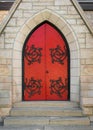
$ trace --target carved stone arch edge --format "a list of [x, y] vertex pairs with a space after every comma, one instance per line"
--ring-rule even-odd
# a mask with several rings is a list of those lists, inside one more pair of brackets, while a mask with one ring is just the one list
[[[70, 76], [70, 101], [80, 102], [80, 98], [79, 91], [80, 90], [79, 86], [80, 68], [80, 64], [79, 47], [78, 40], [75, 33], [71, 27], [66, 21], [63, 17], [61, 17], [57, 14], [51, 11], [52, 10], [45, 9], [32, 17], [26, 21], [22, 28], [20, 30], [16, 37], [13, 48], [13, 81], [14, 81], [13, 87], [12, 91], [13, 90], [12, 94], [13, 96], [13, 102], [23, 101], [22, 100], [22, 52], [23, 46], [27, 37], [32, 30], [38, 25], [44, 21], [48, 21], [56, 26], [62, 33], [67, 41], [70, 51], [70, 64], [71, 62], [70, 69], [71, 69]], [[17, 67], [17, 71], [18, 72], [14, 71], [14, 68], [16, 60], [20, 62], [18, 63]], [[76, 84], [72, 81], [76, 80]], [[73, 88], [74, 86], [74, 90], [73, 92]]]

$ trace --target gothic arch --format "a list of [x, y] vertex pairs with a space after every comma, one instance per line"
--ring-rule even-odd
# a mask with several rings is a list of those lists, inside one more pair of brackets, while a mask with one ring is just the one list
[[[28, 20], [20, 30], [19, 33], [18, 33], [14, 43], [13, 54], [13, 69], [16, 59], [19, 61], [17, 68], [18, 68], [18, 73], [15, 71], [13, 71], [13, 102], [22, 101], [22, 51], [24, 43], [26, 39], [29, 34], [37, 25], [46, 20], [52, 23], [62, 32], [68, 43], [70, 50], [71, 58], [70, 56], [71, 67], [70, 65], [71, 72], [70, 76], [71, 80], [70, 85], [70, 93], [71, 97], [70, 100], [72, 101], [79, 102], [79, 85], [80, 67], [80, 62], [79, 51], [79, 47], [78, 43], [77, 38], [74, 32], [70, 26], [66, 21], [66, 20], [58, 15], [47, 9], [46, 9], [33, 16], [32, 18], [28, 19]], [[76, 80], [76, 84], [75, 84], [72, 82]]]

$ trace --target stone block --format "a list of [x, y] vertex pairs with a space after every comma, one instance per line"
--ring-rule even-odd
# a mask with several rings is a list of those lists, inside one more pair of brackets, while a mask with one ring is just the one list
[[12, 39], [16, 37], [16, 33], [5, 33], [5, 38], [7, 39], [10, 38], [8, 39], [12, 38]]
[[0, 49], [0, 57], [3, 59], [7, 58], [11, 58], [12, 56], [12, 50], [10, 49]]
[[82, 83], [93, 83], [93, 76], [81, 76], [81, 78], [80, 78]]
[[[56, 23], [55, 24], [60, 30], [61, 28], [62, 33], [63, 31], [62, 31], [65, 25], [66, 24], [64, 20], [58, 19]], [[64, 30], [65, 33], [65, 28]]]
[[79, 94], [75, 93], [71, 93], [70, 98], [71, 101], [75, 102], [79, 102], [79, 98], [80, 98]]
[[18, 78], [20, 77], [17, 77], [13, 76], [13, 85], [14, 87], [17, 83], [17, 85], [21, 85], [22, 83], [22, 77]]
[[23, 13], [23, 17], [26, 18], [32, 17], [33, 14], [31, 10], [26, 11], [28, 10], [24, 10]]
[[43, 21], [43, 16], [41, 15], [36, 15], [34, 18], [34, 22], [38, 25], [39, 24]]
[[24, 17], [20, 18], [17, 18], [17, 24], [16, 22], [17, 26], [21, 27], [19, 26], [21, 26], [25, 23], [27, 19]]
[[2, 82], [1, 84], [0, 82], [0, 91], [3, 90], [10, 90], [11, 88], [11, 83], [6, 82]]
[[23, 2], [27, 2], [36, 1], [38, 2], [40, 0], [22, 0]]
[[67, 34], [66, 38], [68, 42], [68, 43], [75, 42], [76, 38], [72, 33], [70, 30], [69, 34]]
[[8, 49], [12, 49], [13, 48], [13, 44], [9, 43], [11, 44], [7, 43], [9, 44], [5, 44], [5, 48]]
[[77, 46], [75, 45], [77, 45], [77, 41], [72, 41], [74, 42], [69, 43], [68, 42], [70, 51], [76, 51], [77, 50]]
[[21, 54], [22, 55], [21, 51], [19, 51], [15, 50], [13, 54], [13, 56], [14, 60], [18, 60], [22, 59], [22, 58]]
[[93, 122], [93, 116], [90, 116], [90, 121]]
[[84, 33], [78, 33], [77, 36], [79, 38], [84, 38], [85, 39], [86, 38], [86, 34]]
[[86, 48], [93, 48], [93, 36], [90, 34], [86, 34]]
[[84, 21], [81, 19], [77, 19], [77, 24], [80, 25], [84, 25]]
[[81, 59], [80, 61], [81, 65], [85, 65], [86, 64], [86, 60], [85, 59]]
[[68, 14], [75, 14], [73, 15], [77, 14], [78, 14], [78, 13], [75, 7], [73, 6], [68, 6]]
[[[65, 19], [80, 19], [81, 18], [79, 14], [76, 15], [72, 14], [73, 15], [68, 14], [64, 15], [66, 14], [62, 15]], [[75, 26], [77, 25], [73, 25], [73, 27]]]
[[11, 65], [12, 64], [12, 60], [13, 59], [10, 58], [6, 59], [6, 63], [7, 65]]
[[[59, 9], [57, 9], [56, 13], [58, 13], [61, 16], [65, 14], [66, 15], [67, 14], [67, 10], [64, 10], [64, 6], [61, 6], [61, 8], [62, 10], [60, 10], [60, 8]], [[59, 7], [59, 6], [58, 6]], [[63, 9], [62, 8], [63, 8]], [[60, 10], [60, 11], [59, 10]]]
[[89, 65], [93, 65], [93, 59], [92, 58], [90, 59], [86, 59], [86, 64]]
[[22, 94], [20, 93], [16, 93], [16, 102], [18, 102], [22, 101]]
[[11, 76], [0, 76], [0, 83], [12, 83], [12, 81]]
[[22, 93], [22, 83], [16, 86], [16, 91], [18, 95], [19, 93], [21, 97]]
[[80, 44], [86, 44], [86, 42], [85, 38], [79, 38], [78, 40]]
[[17, 77], [21, 78], [22, 74], [22, 72], [21, 68], [14, 68], [13, 70], [13, 74], [16, 78]]
[[[62, 10], [58, 11], [61, 16], [61, 11], [66, 11], [67, 12], [68, 8], [67, 6], [61, 5], [60, 7], [61, 9]], [[66, 13], [66, 14], [67, 14], [67, 13]]]
[[3, 34], [1, 35], [0, 36], [0, 48], [4, 48], [4, 34]]
[[8, 11], [4, 10], [0, 10], [0, 24], [4, 18], [5, 18], [8, 13]]
[[79, 86], [80, 82], [79, 80], [79, 76], [75, 77], [75, 76], [72, 77], [71, 75], [71, 85], [74, 86], [74, 85]]
[[7, 60], [4, 58], [0, 58], [0, 64], [2, 65], [3, 64], [7, 64]]
[[44, 6], [41, 5], [37, 6], [39, 5], [34, 5], [33, 8], [33, 10], [38, 11], [38, 10], [42, 10], [46, 8], [46, 6], [42, 5]]
[[77, 51], [71, 51], [71, 59], [73, 60], [77, 60], [79, 57], [79, 52]]
[[16, 26], [17, 20], [16, 18], [13, 18], [9, 21], [8, 26], [12, 27], [15, 26]]
[[87, 91], [88, 95], [89, 98], [93, 98], [93, 90], [89, 90]]
[[14, 46], [14, 50], [18, 51], [22, 51], [23, 43], [18, 42], [20, 41], [15, 41]]
[[80, 44], [80, 48], [83, 49], [87, 48], [86, 47], [86, 45], [87, 44], [84, 43]]
[[[62, 30], [62, 32], [66, 37], [69, 44], [72, 40], [73, 41], [75, 41], [75, 39], [73, 40], [74, 36], [73, 38], [71, 30], [68, 26], [64, 26]], [[73, 39], [70, 39], [71, 38]], [[71, 40], [71, 41], [70, 41], [70, 40]]]
[[73, 68], [80, 67], [80, 63], [79, 59], [73, 59], [75, 60], [71, 60], [71, 68]]
[[[93, 98], [82, 98], [82, 105], [87, 107], [93, 107]], [[92, 110], [91, 110], [92, 111]], [[91, 112], [92, 113], [92, 112]]]
[[48, 20], [52, 23], [55, 23], [53, 24], [57, 23], [57, 22], [59, 19], [59, 17], [55, 15], [51, 15]]
[[55, 10], [56, 12], [60, 10], [60, 6], [55, 6], [49, 5], [51, 6], [46, 7], [51, 10]]
[[62, 5], [67, 6], [68, 5], [72, 5], [71, 1], [69, 0], [55, 0], [55, 5]]
[[[31, 31], [31, 28], [30, 30], [29, 26], [26, 25], [22, 27], [18, 35], [22, 34], [26, 36], [26, 38]], [[28, 25], [29, 25], [29, 24], [28, 23]], [[23, 41], [22, 42], [23, 44]]]
[[[27, 34], [29, 31], [29, 34], [31, 30], [34, 29], [35, 25], [36, 27], [36, 24], [34, 20], [28, 20], [26, 23], [27, 28], [26, 26]], [[25, 28], [21, 30], [25, 31], [23, 32], [26, 36]]]
[[23, 10], [16, 10], [13, 16], [13, 18], [18, 18], [21, 17], [19, 18], [23, 17]]
[[88, 28], [84, 25], [74, 25], [76, 26], [72, 25], [72, 27], [76, 33], [86, 33], [84, 32], [88, 33], [89, 32]]
[[81, 90], [80, 93], [81, 97], [88, 97], [88, 93], [87, 90]]
[[5, 38], [5, 44], [13, 44], [14, 42], [14, 38]]
[[29, 3], [22, 2], [22, 4], [21, 2], [18, 8], [18, 10], [31, 10], [32, 8], [32, 3], [31, 2]]
[[[18, 34], [15, 41], [18, 43], [19, 41], [19, 44], [24, 44], [24, 42], [26, 39], [26, 34], [25, 36], [22, 32], [19, 36]], [[17, 46], [16, 44], [15, 42], [15, 46]], [[15, 48], [17, 49], [18, 47]], [[18, 50], [20, 50], [19, 48]]]
[[9, 98], [0, 98], [0, 108], [6, 107], [10, 107], [11, 105], [11, 99]]
[[49, 11], [45, 11], [47, 12], [43, 12], [41, 13], [43, 20], [48, 20], [50, 18], [51, 14]]
[[81, 58], [86, 58], [84, 59], [93, 58], [93, 49], [81, 49]]
[[92, 108], [85, 108], [84, 106], [83, 111], [84, 116], [85, 115], [89, 115], [88, 116], [93, 114], [93, 112]]
[[72, 25], [75, 25], [76, 23], [76, 19], [67, 19], [67, 22]]
[[89, 91], [88, 90], [92, 91], [91, 90], [93, 91], [93, 83], [81, 83], [81, 89]]
[[11, 108], [0, 108], [0, 115], [3, 116], [8, 116]]
[[8, 90], [0, 90], [0, 98], [9, 98], [10, 96], [10, 91]]
[[43, 1], [39, 2], [41, 1], [37, 2], [33, 2], [32, 5], [35, 6], [46, 6], [53, 5], [54, 4], [53, 0], [52, 1], [50, 0], [45, 1], [47, 0], [45, 0]]
[[80, 74], [80, 68], [71, 68], [71, 76], [73, 76], [78, 77]]
[[81, 68], [81, 75], [84, 75], [89, 76], [87, 75], [92, 76], [93, 76], [93, 65], [82, 65]]
[[79, 87], [76, 85], [71, 85], [71, 93], [77, 93], [79, 96]]
[[19, 29], [19, 27], [11, 27], [7, 26], [4, 31], [6, 33], [17, 33]]
[[23, 61], [14, 59], [13, 62], [13, 68], [21, 68], [22, 66], [22, 62]]
[[[43, 0], [43, 2], [54, 2], [54, 0]], [[39, 2], [42, 2], [42, 0], [39, 0]], [[31, 0], [33, 1], [35, 1], [33, 0]], [[35, 0], [36, 1], [38, 0]]]
[[0, 76], [11, 76], [11, 67], [8, 65], [0, 65]]

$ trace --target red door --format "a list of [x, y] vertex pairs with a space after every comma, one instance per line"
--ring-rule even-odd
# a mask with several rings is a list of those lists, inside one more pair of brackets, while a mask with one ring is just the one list
[[67, 44], [60, 32], [52, 25], [48, 22], [44, 22], [31, 33], [27, 39], [24, 46], [23, 51], [23, 100], [27, 101], [38, 100], [68, 100], [69, 98], [69, 50], [67, 46]]

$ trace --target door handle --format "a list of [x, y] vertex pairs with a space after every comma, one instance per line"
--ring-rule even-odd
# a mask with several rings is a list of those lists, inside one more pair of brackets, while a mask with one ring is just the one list
[[47, 69], [46, 71], [47, 75], [49, 72]]

